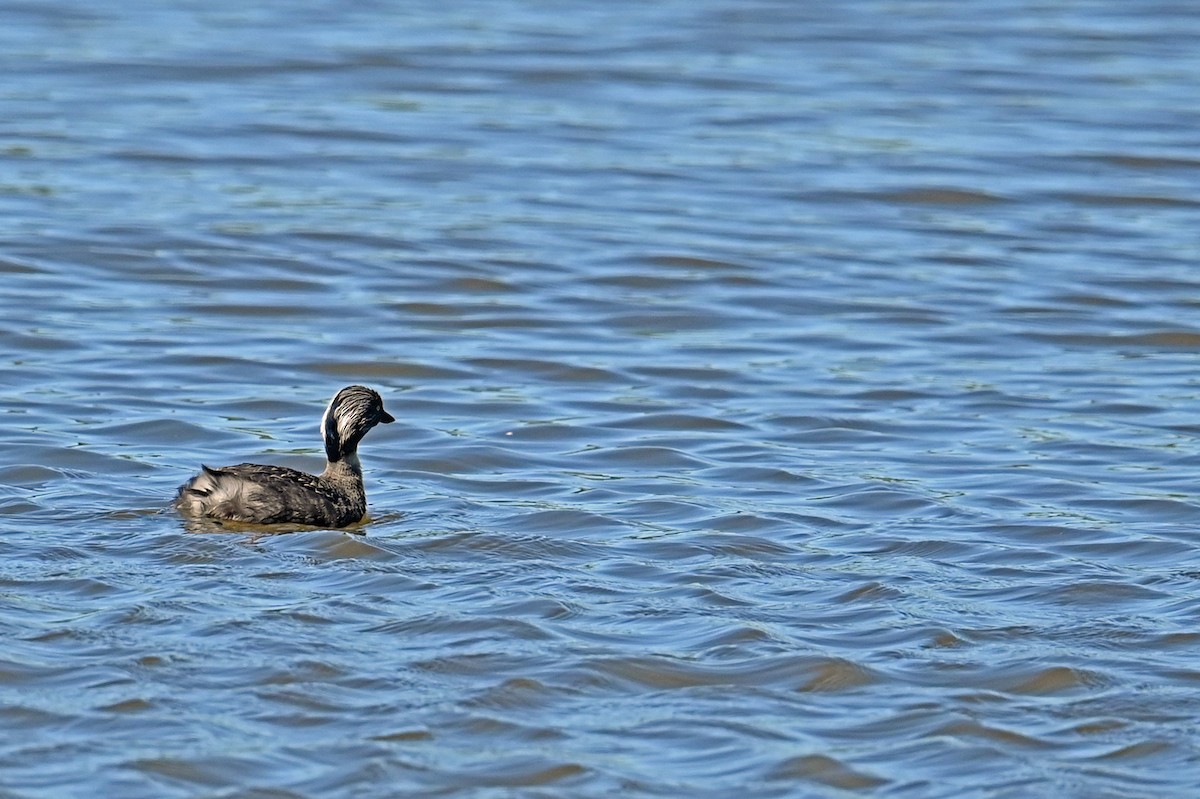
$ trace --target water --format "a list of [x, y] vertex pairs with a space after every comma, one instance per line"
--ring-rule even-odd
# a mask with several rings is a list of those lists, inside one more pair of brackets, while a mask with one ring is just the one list
[[[420, 11], [373, 4], [91, 2], [0, 3], [0, 432], [0, 797], [127, 797], [1150, 797], [1191, 795], [1200, 785], [1197, 504], [1200, 311], [1197, 10], [1185, 2], [838, 3], [700, 2], [543, 4], [476, 1]], [[165, 505], [197, 465], [255, 460], [320, 469], [319, 417], [331, 393], [352, 381], [376, 386], [400, 423], [373, 430], [362, 448], [372, 520], [354, 532], [196, 534]]]

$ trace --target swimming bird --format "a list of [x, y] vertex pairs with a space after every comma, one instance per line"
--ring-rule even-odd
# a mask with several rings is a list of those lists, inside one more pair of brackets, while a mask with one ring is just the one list
[[286, 467], [245, 463], [214, 469], [202, 465], [202, 471], [179, 489], [174, 505], [184, 514], [215, 519], [257, 524], [289, 523], [338, 528], [361, 520], [367, 511], [361, 464], [357, 452], [358, 444], [368, 431], [379, 423], [390, 423], [396, 420], [383, 407], [382, 399], [376, 391], [360, 385], [351, 385], [338, 391], [327, 406], [320, 424], [327, 460], [324, 471], [318, 476]]

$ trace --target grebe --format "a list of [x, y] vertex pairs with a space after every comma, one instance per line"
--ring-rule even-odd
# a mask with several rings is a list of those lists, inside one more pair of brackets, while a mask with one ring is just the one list
[[179, 510], [188, 515], [255, 524], [291, 523], [327, 527], [343, 527], [361, 520], [366, 512], [366, 498], [357, 446], [366, 433], [377, 424], [395, 422], [394, 417], [384, 410], [381, 396], [369, 387], [354, 385], [342, 389], [332, 398], [322, 418], [321, 428], [327, 460], [326, 468], [319, 476], [285, 467], [247, 463], [215, 469], [203, 465], [201, 473], [179, 488], [175, 503]]

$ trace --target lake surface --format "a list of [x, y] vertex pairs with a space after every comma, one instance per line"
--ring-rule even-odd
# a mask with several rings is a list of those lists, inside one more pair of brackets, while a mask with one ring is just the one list
[[[387, 797], [1183, 797], [1200, 790], [1200, 147], [1200, 11], [1193, 2], [770, 2], [714, 0], [550, 4], [472, 0], [419, 10], [387, 3], [0, 2], [0, 798]], [[353, 531], [201, 531], [167, 507], [176, 487], [199, 468], [251, 460], [320, 470], [319, 417], [333, 392], [351, 382], [377, 387], [399, 423], [374, 430], [362, 445], [371, 519]]]

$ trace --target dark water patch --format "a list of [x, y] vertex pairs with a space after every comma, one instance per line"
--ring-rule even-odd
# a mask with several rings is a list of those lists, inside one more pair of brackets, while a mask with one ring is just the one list
[[1028, 334], [1030, 339], [1067, 346], [1090, 347], [1101, 347], [1119, 350], [1124, 349], [1134, 350], [1145, 349], [1153, 350], [1174, 348], [1191, 350], [1200, 349], [1200, 333], [1186, 330], [1168, 330], [1149, 333], [1125, 335], [1119, 334], [1097, 335], [1078, 333], [1040, 334]]
[[1111, 155], [1098, 155], [1089, 157], [1102, 162], [1133, 169], [1156, 171], [1160, 170], [1173, 172], [1182, 169], [1200, 169], [1200, 160], [1180, 157], [1162, 157], [1126, 154], [1115, 154]]
[[874, 198], [896, 204], [963, 206], [991, 205], [1004, 202], [1006, 200], [990, 193], [958, 188], [914, 188], [879, 194]]
[[799, 781], [816, 784], [843, 791], [860, 791], [876, 789], [889, 781], [849, 767], [840, 760], [826, 755], [811, 754], [788, 758], [771, 769], [765, 778], [775, 781]]
[[661, 657], [595, 662], [590, 663], [590, 668], [607, 679], [656, 691], [687, 690], [700, 687], [748, 685], [761, 689], [769, 686], [798, 691], [837, 691], [850, 690], [875, 681], [868, 672], [852, 664], [813, 657], [795, 657], [768, 659], [741, 663], [726, 663], [718, 667]]

